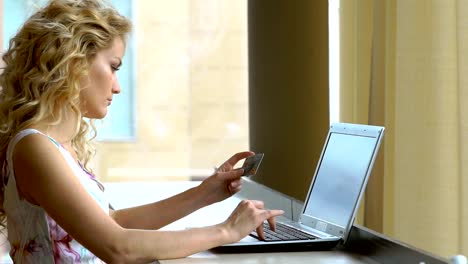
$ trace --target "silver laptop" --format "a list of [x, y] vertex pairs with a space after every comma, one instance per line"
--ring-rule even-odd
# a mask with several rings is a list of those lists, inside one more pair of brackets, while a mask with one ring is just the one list
[[[277, 233], [267, 230], [268, 224], [265, 225], [267, 240], [259, 240], [255, 232], [236, 243], [224, 245], [214, 249], [220, 251], [245, 251], [250, 252], [255, 251], [326, 250], [346, 241], [352, 226], [374, 162], [384, 133], [384, 127], [343, 123], [336, 123], [331, 125], [300, 216], [296, 221], [283, 221], [277, 220]], [[284, 229], [286, 233], [293, 233], [290, 235], [279, 231]]]

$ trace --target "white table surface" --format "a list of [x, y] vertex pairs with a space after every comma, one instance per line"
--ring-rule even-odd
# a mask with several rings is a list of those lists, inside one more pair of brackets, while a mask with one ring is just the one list
[[[181, 263], [229, 263], [244, 264], [295, 263], [335, 263], [346, 264], [373, 263], [370, 259], [357, 255], [353, 255], [339, 251], [288, 252], [272, 253], [250, 253], [234, 254], [216, 253], [212, 251], [205, 251], [193, 255], [186, 258], [160, 261], [160, 263], [176, 264]], [[112, 204], [116, 209], [153, 202], [157, 200], [163, 199], [183, 191], [199, 184], [199, 182], [162, 182], [158, 183], [106, 183], [106, 190], [111, 200]], [[224, 201], [201, 209], [188, 216], [181, 219], [165, 227], [166, 230], [178, 230], [190, 227], [204, 226], [217, 223], [224, 221], [241, 199], [237, 197], [232, 197]]]

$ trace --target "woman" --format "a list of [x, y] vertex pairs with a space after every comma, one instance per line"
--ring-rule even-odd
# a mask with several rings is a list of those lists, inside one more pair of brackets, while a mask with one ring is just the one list
[[100, 184], [88, 168], [93, 151], [88, 135], [90, 130], [94, 130], [83, 118], [98, 119], [104, 118], [114, 95], [120, 93], [120, 88], [116, 75], [124, 55], [126, 37], [131, 28], [130, 22], [109, 5], [100, 0], [53, 0], [29, 18], [17, 34], [11, 39], [9, 48], [3, 56], [5, 66], [0, 78], [0, 162], [2, 173], [0, 220], [7, 226], [12, 258], [17, 263], [68, 263], [74, 262], [146, 263], [156, 259], [179, 258], [220, 245], [237, 241], [255, 229], [263, 236], [261, 225], [266, 219], [274, 229], [274, 217], [284, 213], [280, 210], [264, 210], [262, 201], [242, 201], [226, 221], [217, 225], [180, 231], [157, 231], [162, 227], [202, 207], [225, 199], [240, 190], [242, 169], [232, 169], [238, 161], [254, 154], [248, 151], [235, 154], [221, 166], [217, 171], [198, 186], [168, 199], [151, 204], [115, 211], [111, 209]]

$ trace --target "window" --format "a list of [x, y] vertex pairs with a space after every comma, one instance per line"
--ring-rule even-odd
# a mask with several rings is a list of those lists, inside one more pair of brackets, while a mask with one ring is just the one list
[[340, 38], [339, 34], [340, 30], [339, 24], [340, 24], [339, 16], [340, 8], [340, 0], [329, 0], [329, 67], [329, 73], [330, 77], [329, 82], [330, 88], [330, 107], [330, 123], [339, 122], [340, 120], [339, 114], [340, 110], [339, 103], [340, 75]]
[[[136, 135], [136, 121], [135, 92], [137, 87], [135, 78], [136, 66], [134, 55], [135, 53], [135, 41], [133, 33], [127, 41], [126, 53], [123, 59], [122, 65], [118, 73], [118, 77], [121, 88], [121, 93], [117, 96], [115, 96], [107, 116], [105, 118], [101, 123], [99, 120], [96, 124], [98, 131], [98, 140], [105, 140], [119, 141], [126, 140], [134, 140]], [[133, 18], [133, 1], [125, 0], [111, 0], [112, 4], [118, 9], [121, 14], [131, 19]]]
[[[102, 181], [142, 181], [187, 180], [210, 175], [214, 166], [218, 166], [234, 153], [248, 148], [248, 140], [247, 1], [218, 0], [188, 1], [143, 1], [111, 0], [121, 13], [132, 19], [134, 28], [121, 69], [118, 73], [122, 88], [121, 94], [115, 97], [104, 122], [97, 121], [99, 141], [95, 163], [95, 172]], [[43, 4], [47, 0], [3, 0], [3, 16], [4, 48], [8, 40], [36, 6]]]

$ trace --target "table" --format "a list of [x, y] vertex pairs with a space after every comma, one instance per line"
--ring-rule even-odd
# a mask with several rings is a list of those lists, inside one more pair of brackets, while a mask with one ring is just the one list
[[[209, 250], [195, 254], [183, 259], [163, 260], [159, 263], [175, 264], [180, 263], [218, 263], [255, 264], [284, 263], [338, 263], [342, 264], [377, 263], [396, 263], [439, 264], [448, 263], [448, 260], [435, 256], [386, 237], [356, 224], [352, 230], [349, 241], [346, 247], [342, 246], [329, 251], [291, 252], [227, 254]], [[179, 230], [184, 228], [210, 225], [224, 221], [241, 199], [255, 199], [264, 200], [266, 208], [276, 208], [285, 210], [285, 216], [294, 219], [300, 211], [302, 203], [275, 191], [247, 179], [243, 181], [243, 188], [241, 192], [226, 200], [201, 209], [165, 227], [166, 230]], [[106, 184], [106, 191], [111, 198], [118, 198], [111, 202], [116, 209], [152, 202], [165, 198], [195, 186], [200, 182], [161, 182], [159, 183], [146, 183], [142, 184], [136, 183], [115, 184], [111, 183]], [[127, 194], [122, 198], [121, 193]]]

